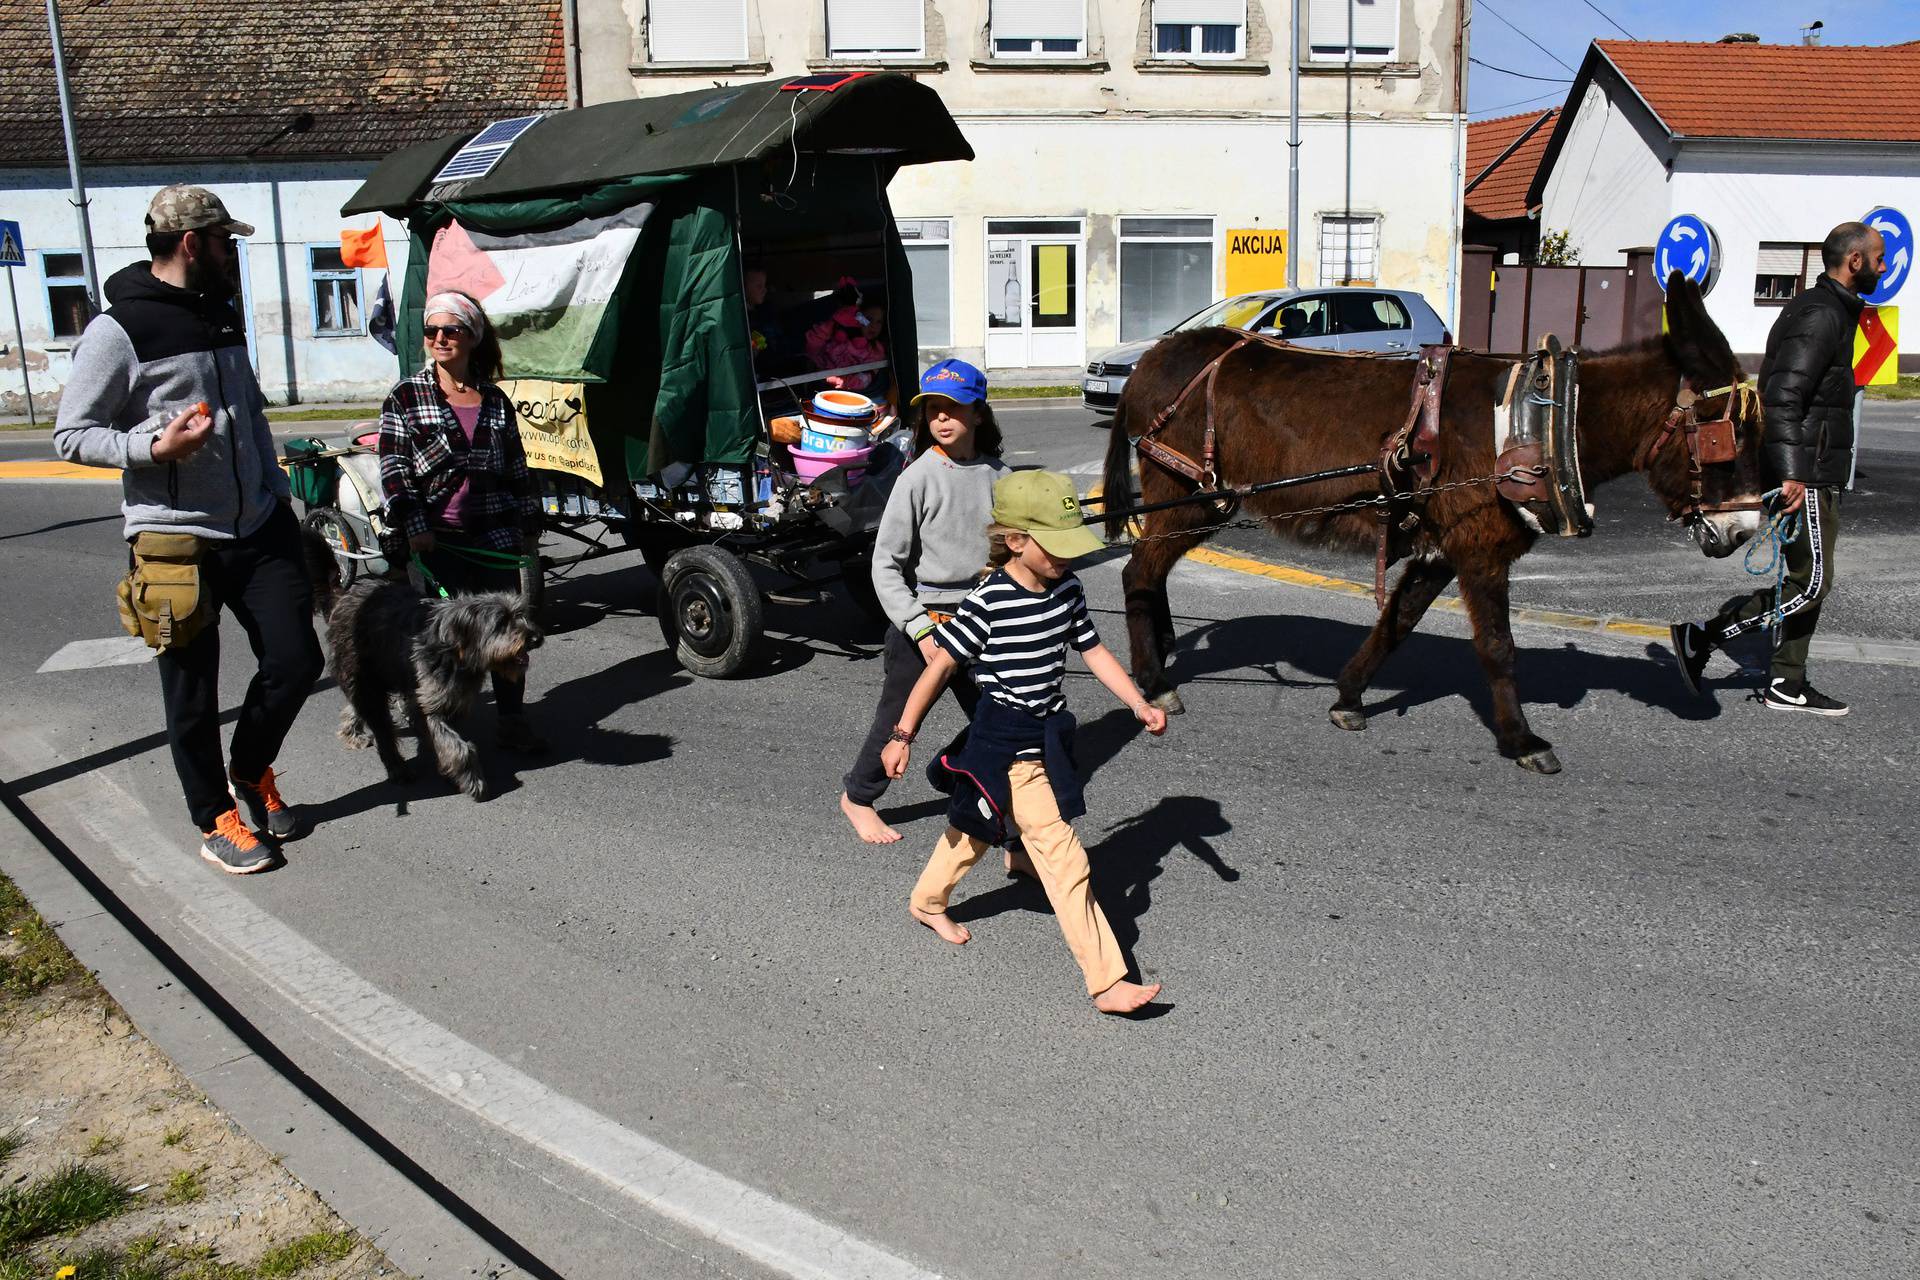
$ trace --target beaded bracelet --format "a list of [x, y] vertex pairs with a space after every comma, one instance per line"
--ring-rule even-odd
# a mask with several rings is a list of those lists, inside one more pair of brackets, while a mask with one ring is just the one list
[[915, 739], [915, 734], [896, 727], [890, 731], [888, 741], [906, 744], [911, 744]]

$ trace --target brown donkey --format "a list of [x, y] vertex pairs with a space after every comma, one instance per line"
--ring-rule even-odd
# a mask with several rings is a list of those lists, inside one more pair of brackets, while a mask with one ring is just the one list
[[[1587, 489], [1639, 468], [1674, 518], [1684, 517], [1705, 554], [1723, 557], [1758, 530], [1758, 509], [1712, 510], [1757, 502], [1762, 483], [1755, 398], [1725, 393], [1744, 376], [1724, 336], [1707, 316], [1698, 290], [1675, 274], [1668, 292], [1666, 338], [1582, 359], [1579, 369], [1579, 462]], [[1215, 458], [1221, 486], [1231, 487], [1378, 460], [1385, 440], [1407, 419], [1418, 361], [1351, 358], [1248, 343], [1225, 358], [1213, 396], [1189, 394], [1155, 439], [1190, 458], [1200, 458], [1210, 398], [1216, 431]], [[1475, 649], [1491, 689], [1495, 731], [1502, 754], [1531, 770], [1552, 774], [1561, 768], [1549, 744], [1530, 730], [1516, 689], [1509, 612], [1509, 568], [1540, 535], [1489, 483], [1435, 491], [1415, 532], [1396, 534], [1389, 554], [1409, 559], [1367, 640], [1340, 673], [1331, 718], [1342, 729], [1365, 729], [1361, 697], [1388, 655], [1411, 633], [1435, 598], [1456, 576], [1471, 623]], [[1222, 518], [1209, 503], [1193, 503], [1147, 514], [1123, 577], [1134, 676], [1145, 693], [1172, 713], [1183, 710], [1163, 667], [1175, 640], [1165, 581], [1179, 558], [1219, 528]], [[1204, 329], [1170, 337], [1152, 348], [1131, 375], [1114, 421], [1104, 477], [1106, 494], [1127, 495], [1134, 446], [1128, 435], [1178, 399], [1199, 371], [1241, 337], [1228, 329]], [[1435, 481], [1440, 485], [1495, 473], [1494, 407], [1511, 360], [1458, 350], [1445, 383]], [[1270, 528], [1309, 543], [1372, 550], [1380, 525], [1373, 508], [1287, 519], [1288, 513], [1379, 496], [1378, 477], [1364, 474], [1248, 497], [1246, 511], [1273, 521]], [[1701, 396], [1698, 418], [1736, 417], [1733, 462], [1692, 467], [1688, 434], [1661, 435], [1683, 387]], [[1142, 506], [1193, 493], [1194, 482], [1144, 457], [1139, 464]], [[1121, 515], [1108, 520], [1108, 537], [1118, 535]]]

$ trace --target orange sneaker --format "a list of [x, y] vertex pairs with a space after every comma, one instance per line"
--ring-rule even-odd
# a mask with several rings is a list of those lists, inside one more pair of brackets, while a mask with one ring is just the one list
[[277, 788], [274, 771], [269, 767], [257, 783], [247, 783], [229, 769], [229, 790], [249, 825], [255, 832], [279, 840], [290, 839], [296, 828], [295, 813], [283, 800]]
[[238, 875], [250, 874], [268, 869], [274, 863], [271, 853], [245, 825], [237, 808], [219, 815], [213, 831], [203, 833], [202, 857], [228, 873]]

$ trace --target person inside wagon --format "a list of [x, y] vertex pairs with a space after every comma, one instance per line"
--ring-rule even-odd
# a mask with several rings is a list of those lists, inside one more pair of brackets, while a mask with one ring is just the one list
[[[807, 331], [805, 351], [816, 370], [836, 370], [885, 360], [887, 356], [884, 338], [886, 315], [885, 303], [877, 300], [843, 306]], [[867, 392], [884, 390], [884, 370], [839, 374], [825, 380], [828, 387]]]

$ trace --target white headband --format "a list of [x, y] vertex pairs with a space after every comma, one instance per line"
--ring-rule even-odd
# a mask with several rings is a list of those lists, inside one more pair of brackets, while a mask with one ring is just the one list
[[428, 298], [422, 313], [423, 323], [436, 314], [448, 314], [454, 316], [471, 336], [477, 338], [485, 334], [487, 322], [484, 312], [477, 304], [464, 295], [452, 292], [443, 292]]

